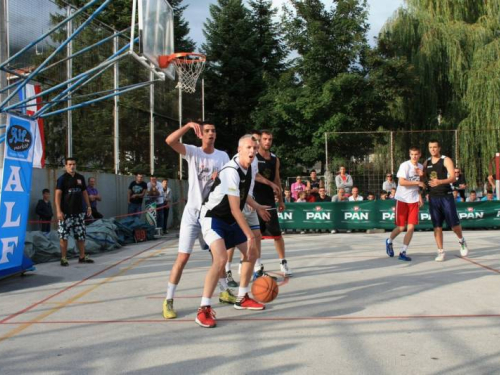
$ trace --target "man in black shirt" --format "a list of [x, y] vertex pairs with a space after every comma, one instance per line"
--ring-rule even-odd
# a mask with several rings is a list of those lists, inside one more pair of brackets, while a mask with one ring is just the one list
[[318, 196], [316, 198], [316, 202], [331, 202], [331, 197], [326, 194], [326, 190], [324, 187], [320, 187]]
[[[134, 214], [138, 213], [142, 211], [142, 205], [143, 199], [147, 191], [147, 184], [143, 180], [143, 175], [137, 172], [136, 179], [129, 185], [128, 192], [128, 214]], [[134, 216], [141, 216], [138, 214]]]
[[84, 219], [85, 219], [85, 214], [82, 202], [86, 203], [87, 210], [86, 214], [90, 216], [92, 212], [84, 177], [76, 172], [76, 162], [74, 158], [67, 158], [65, 166], [66, 172], [58, 178], [55, 196], [55, 201], [57, 217], [59, 221], [59, 231], [61, 254], [61, 266], [68, 266], [67, 254], [68, 238], [72, 229], [79, 251], [79, 263], [95, 263], [85, 253], [85, 241], [86, 231]]
[[53, 216], [53, 212], [52, 207], [50, 200], [50, 189], [43, 189], [42, 193], [43, 195], [43, 199], [39, 200], [37, 204], [35, 212], [38, 215], [41, 222], [41, 231], [45, 233], [49, 233], [51, 229], [51, 224], [50, 222]]

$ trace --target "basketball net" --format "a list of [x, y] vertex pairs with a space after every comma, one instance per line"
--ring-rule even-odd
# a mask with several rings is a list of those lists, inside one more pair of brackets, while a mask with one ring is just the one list
[[194, 93], [196, 90], [196, 83], [205, 66], [206, 59], [205, 55], [193, 53], [176, 53], [169, 56], [160, 56], [158, 60], [160, 68], [165, 69], [169, 64], [174, 64], [178, 77], [178, 83], [176, 87], [187, 93]]

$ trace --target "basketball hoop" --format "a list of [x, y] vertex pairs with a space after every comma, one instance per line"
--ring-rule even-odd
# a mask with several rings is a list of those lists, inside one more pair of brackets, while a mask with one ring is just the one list
[[200, 74], [204, 68], [206, 60], [206, 56], [202, 54], [192, 53], [176, 53], [166, 56], [158, 56], [158, 63], [161, 70], [166, 68], [171, 64], [173, 64], [176, 70], [178, 77], [178, 83], [176, 87], [188, 93], [194, 93], [196, 90], [196, 83]]

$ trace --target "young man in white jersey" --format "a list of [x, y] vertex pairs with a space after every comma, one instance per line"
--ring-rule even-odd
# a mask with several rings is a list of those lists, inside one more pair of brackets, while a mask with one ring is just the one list
[[249, 284], [256, 257], [255, 237], [242, 212], [244, 205], [248, 204], [255, 209], [261, 218], [266, 221], [270, 219], [270, 214], [266, 211], [267, 206], [262, 206], [256, 203], [248, 194], [251, 188], [253, 174], [252, 169], [252, 162], [255, 157], [256, 143], [251, 135], [246, 135], [239, 139], [238, 150], [238, 157], [226, 164], [217, 176], [211, 191], [202, 207], [200, 214], [200, 221], [204, 240], [210, 247], [213, 258], [213, 262], [207, 274], [200, 306], [195, 322], [204, 328], [211, 328], [216, 326], [215, 313], [211, 306], [211, 299], [220, 276], [223, 271], [227, 261], [227, 250], [233, 247], [238, 247], [244, 256], [237, 302], [234, 305], [235, 309], [262, 310], [266, 307], [249, 297]]
[[386, 241], [386, 252], [389, 257], [394, 257], [393, 241], [400, 233], [404, 232], [406, 227], [407, 232], [403, 241], [403, 246], [398, 259], [404, 261], [411, 261], [411, 258], [407, 256], [407, 250], [413, 235], [415, 227], [418, 223], [419, 215], [419, 209], [423, 204], [423, 200], [419, 190], [425, 188], [425, 184], [420, 180], [423, 175], [423, 166], [418, 162], [421, 156], [421, 150], [413, 146], [409, 151], [410, 159], [400, 165], [397, 175], [398, 179], [398, 185], [395, 196], [396, 202], [396, 211], [395, 216], [396, 228], [392, 231], [390, 236]]
[[[215, 149], [216, 130], [214, 125], [206, 122], [202, 125], [195, 122], [189, 122], [181, 128], [170, 134], [166, 139], [166, 143], [184, 158], [188, 163], [188, 178], [189, 188], [188, 195], [189, 199], [183, 212], [180, 229], [178, 255], [170, 274], [166, 298], [163, 304], [163, 315], [165, 319], [172, 319], [178, 317], [173, 307], [173, 301], [176, 289], [182, 275], [183, 270], [191, 255], [196, 239], [198, 239], [202, 248], [207, 248], [201, 235], [201, 227], [198, 219], [200, 210], [204, 200], [208, 195], [216, 175], [229, 160], [228, 156], [225, 152]], [[180, 138], [186, 134], [191, 128], [202, 142], [201, 147], [180, 143]], [[231, 298], [231, 302], [235, 302], [235, 296], [229, 295], [225, 297]]]

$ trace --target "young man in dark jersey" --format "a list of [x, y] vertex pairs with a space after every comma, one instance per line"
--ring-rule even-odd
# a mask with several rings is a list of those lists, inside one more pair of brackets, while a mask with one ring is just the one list
[[[277, 194], [278, 202], [278, 207], [276, 209], [275, 194], [270, 186], [255, 182], [254, 193], [255, 200], [262, 205], [271, 206], [270, 210], [271, 218], [269, 222], [266, 222], [259, 217], [261, 231], [263, 239], [270, 238], [274, 239], [275, 246], [280, 260], [280, 268], [285, 278], [293, 275], [285, 257], [285, 246], [278, 219], [278, 214], [277, 209], [281, 212], [285, 210], [282, 193]], [[281, 183], [279, 170], [280, 168], [280, 162], [278, 157], [270, 152], [273, 141], [273, 134], [268, 130], [262, 130], [260, 136], [259, 143], [259, 150], [256, 156], [258, 161], [259, 172], [263, 177], [277, 185], [281, 190]], [[259, 135], [254, 133], [254, 138]]]
[[445, 260], [445, 253], [443, 245], [443, 226], [444, 220], [458, 237], [460, 245], [460, 253], [462, 257], [466, 257], [468, 253], [467, 245], [462, 233], [462, 229], [456, 208], [451, 185], [455, 180], [454, 164], [451, 158], [441, 155], [441, 150], [440, 143], [435, 140], [431, 140], [428, 144], [429, 152], [432, 156], [426, 160], [424, 164], [424, 174], [426, 179], [429, 192], [429, 209], [434, 229], [434, 234], [438, 250], [438, 254], [434, 261], [441, 262]]

